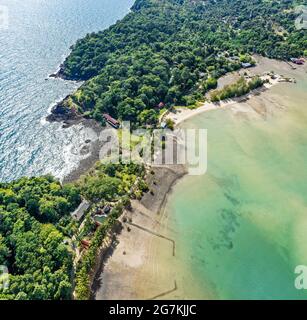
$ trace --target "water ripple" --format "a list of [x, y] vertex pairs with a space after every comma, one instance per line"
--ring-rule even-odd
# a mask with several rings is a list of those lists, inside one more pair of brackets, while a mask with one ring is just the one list
[[1, 4], [9, 7], [9, 29], [0, 31], [0, 181], [12, 180], [24, 175], [29, 176], [48, 173], [61, 177], [78, 164], [79, 159], [71, 153], [72, 147], [78, 145], [78, 137], [74, 128], [63, 130], [60, 124], [50, 124], [43, 121], [53, 104], [77, 88], [77, 83], [52, 79], [46, 80], [47, 75], [55, 71], [64, 58], [69, 52], [69, 47], [79, 38], [89, 32], [101, 30], [122, 17], [127, 13], [134, 0], [117, 0], [116, 2], [107, 0], [55, 0], [51, 1], [21, 0], [1, 0]]

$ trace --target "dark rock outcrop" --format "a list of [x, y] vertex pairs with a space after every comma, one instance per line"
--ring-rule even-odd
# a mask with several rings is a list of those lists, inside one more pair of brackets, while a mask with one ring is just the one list
[[71, 121], [75, 121], [80, 119], [81, 117], [77, 112], [71, 109], [65, 105], [67, 103], [65, 103], [68, 98], [67, 96], [65, 99], [54, 106], [51, 111], [51, 114], [47, 116], [46, 120], [50, 122], [60, 122], [65, 121], [63, 122]]
[[58, 71], [55, 73], [49, 75], [49, 78], [58, 78], [66, 80], [71, 80], [69, 79], [65, 76], [64, 69], [64, 64], [61, 64]]

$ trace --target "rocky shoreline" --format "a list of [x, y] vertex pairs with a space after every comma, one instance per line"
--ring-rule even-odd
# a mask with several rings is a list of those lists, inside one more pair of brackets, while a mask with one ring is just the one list
[[[98, 300], [117, 299], [155, 299], [163, 297], [168, 299], [185, 297], [184, 284], [185, 279], [181, 277], [180, 261], [177, 256], [176, 243], [173, 236], [174, 232], [168, 227], [168, 216], [164, 209], [168, 197], [177, 181], [185, 175], [184, 167], [156, 167], [153, 174], [148, 176], [150, 192], [146, 193], [140, 201], [133, 201], [131, 213], [126, 211], [120, 234], [116, 235], [116, 239], [108, 254], [101, 260], [101, 268], [97, 271], [92, 288], [92, 299]], [[288, 66], [281, 62], [262, 58], [254, 72], [261, 73], [268, 70], [281, 68], [287, 74]], [[239, 100], [233, 104], [240, 105]], [[210, 292], [207, 297], [210, 298]]]
[[70, 79], [65, 79], [64, 72], [64, 64], [62, 63], [59, 67], [58, 71], [49, 75], [49, 78], [59, 78], [64, 80], [68, 80]]
[[68, 96], [58, 103], [53, 107], [52, 106], [51, 113], [45, 119], [49, 122], [64, 122], [64, 124], [75, 124], [79, 122], [83, 119], [83, 116], [77, 114], [70, 109], [65, 106], [65, 102], [67, 101], [70, 96], [68, 94]]
[[80, 81], [80, 79], [76, 79], [70, 78], [66, 76], [65, 75], [64, 69], [65, 71], [64, 63], [61, 63], [59, 67], [57, 72], [50, 74], [49, 77], [50, 78], [60, 79], [70, 81]]
[[[64, 122], [63, 128], [66, 128], [72, 125], [78, 124], [86, 118], [82, 115], [77, 113], [72, 110], [65, 105], [72, 94], [69, 94], [62, 100], [54, 105], [51, 110], [49, 115], [45, 118], [49, 122]], [[72, 81], [81, 82], [85, 80], [78, 78], [72, 78], [66, 76], [64, 70], [65, 70], [64, 63], [62, 63], [56, 72], [49, 75], [48, 78], [55, 79], [60, 79], [66, 81]]]
[[[95, 165], [100, 159], [100, 152], [106, 142], [99, 139], [93, 140], [88, 140], [84, 146], [84, 152], [89, 155], [80, 161], [77, 167], [67, 174], [63, 179], [62, 183], [71, 183], [76, 181], [83, 175], [89, 172]], [[99, 123], [92, 119], [81, 119], [79, 123], [81, 123], [84, 128], [94, 131], [98, 138], [104, 129]]]

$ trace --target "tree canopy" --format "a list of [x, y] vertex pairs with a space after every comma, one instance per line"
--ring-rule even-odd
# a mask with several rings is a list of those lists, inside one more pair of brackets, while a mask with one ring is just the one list
[[0, 265], [7, 265], [10, 274], [9, 288], [4, 291], [0, 289], [0, 299], [69, 299], [71, 294], [71, 273], [73, 255], [64, 241], [68, 234], [65, 227], [69, 227], [70, 220], [68, 214], [80, 203], [80, 197], [76, 188], [71, 185], [62, 186], [50, 176], [35, 178], [22, 178], [14, 182], [0, 184]]
[[[286, 59], [303, 55], [307, 48], [306, 30], [295, 30], [295, 5], [307, 1], [221, 0], [192, 1], [188, 0], [137, 0], [128, 15], [105, 31], [89, 34], [74, 45], [71, 53], [63, 64], [62, 75], [68, 79], [87, 80], [78, 91], [63, 102], [64, 106], [68, 107], [101, 121], [103, 113], [108, 113], [116, 118], [132, 121], [137, 126], [157, 123], [160, 101], [168, 107], [179, 104], [189, 105], [202, 98], [208, 90], [216, 87], [216, 79], [228, 72], [241, 68], [241, 62], [248, 62], [250, 54], [257, 53], [271, 58]], [[230, 59], [240, 55], [241, 60]]]

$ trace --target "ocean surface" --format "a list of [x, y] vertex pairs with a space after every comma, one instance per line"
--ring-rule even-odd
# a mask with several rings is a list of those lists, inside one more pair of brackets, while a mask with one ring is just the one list
[[[279, 85], [264, 94], [257, 111], [249, 106], [209, 112], [185, 122], [184, 127], [208, 129], [208, 172], [203, 176], [187, 176], [176, 185], [167, 205], [170, 226], [176, 235], [178, 265], [184, 270], [177, 284], [183, 290], [185, 298], [250, 299], [307, 298], [306, 291], [296, 290], [294, 286], [294, 269], [296, 265], [307, 265], [307, 126], [307, 80], [306, 76], [299, 79], [297, 85]], [[75, 90], [81, 84], [46, 78], [55, 71], [69, 53], [69, 47], [88, 32], [104, 29], [124, 16], [132, 5], [133, 0], [1, 0], [0, 4], [9, 7], [9, 28], [5, 30], [0, 29], [0, 181], [8, 181], [19, 177], [51, 173], [61, 178], [80, 162], [79, 149], [87, 135], [83, 127], [77, 126], [63, 130], [60, 124], [50, 124], [43, 121], [55, 102]]]
[[123, 17], [128, 12], [134, 1], [130, 0], [39, 0], [1, 0], [0, 5], [8, 7], [9, 15], [9, 26], [7, 30], [0, 29], [0, 181], [8, 181], [25, 175], [29, 176], [50, 173], [61, 178], [80, 162], [79, 149], [87, 134], [82, 126], [76, 126], [63, 130], [60, 124], [48, 124], [44, 120], [53, 104], [76, 89], [80, 84], [73, 82], [51, 79], [47, 79], [48, 75], [55, 72], [68, 54], [70, 46], [87, 33], [104, 29]]
[[169, 217], [169, 228], [174, 230], [177, 247], [178, 264], [183, 271], [180, 277], [177, 273], [178, 286], [184, 293], [181, 298], [246, 299], [307, 299], [307, 290], [297, 290], [294, 285], [296, 276], [294, 270], [297, 265], [307, 265], [307, 104], [307, 75], [302, 74], [297, 84], [279, 84], [263, 94], [233, 108], [207, 112], [185, 122], [182, 126], [186, 128], [208, 128], [208, 172], [202, 176], [187, 176], [176, 185], [166, 207]]

